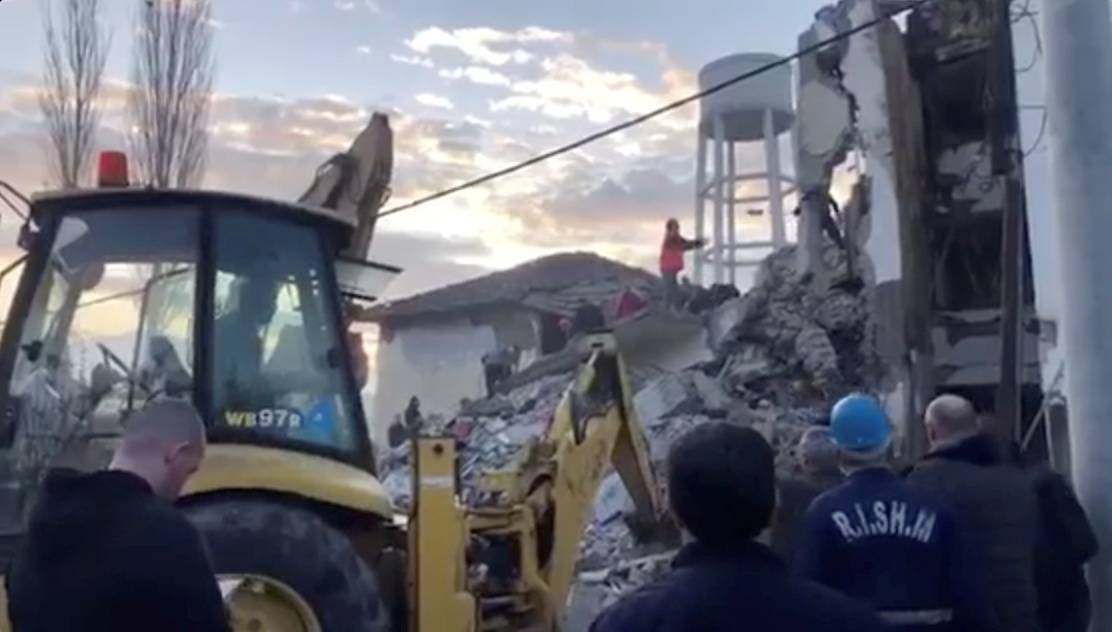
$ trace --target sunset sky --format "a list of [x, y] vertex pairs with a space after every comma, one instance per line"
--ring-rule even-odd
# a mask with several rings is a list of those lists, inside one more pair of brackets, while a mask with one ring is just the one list
[[[716, 57], [740, 51], [790, 52], [820, 1], [725, 0], [606, 2], [579, 0], [551, 3], [496, 0], [214, 0], [217, 75], [206, 186], [288, 199], [302, 193], [317, 165], [347, 146], [375, 109], [389, 112], [397, 146], [393, 205], [502, 166], [695, 91], [697, 68]], [[559, 250], [587, 249], [651, 268], [663, 219], [676, 215], [691, 225], [695, 106], [516, 175], [384, 220], [371, 256], [406, 268], [391, 294], [401, 296]], [[42, 0], [4, 0], [0, 5], [0, 176], [29, 192], [48, 184], [36, 97], [42, 63]], [[113, 38], [104, 93], [105, 112], [99, 145], [122, 148], [123, 106], [129, 72], [132, 16], [139, 0], [102, 0]], [[15, 222], [2, 218], [8, 244]]]

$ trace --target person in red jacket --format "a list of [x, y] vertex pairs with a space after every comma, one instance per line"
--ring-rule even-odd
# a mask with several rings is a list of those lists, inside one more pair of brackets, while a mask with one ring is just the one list
[[704, 247], [705, 243], [703, 239], [688, 240], [681, 235], [679, 221], [673, 218], [666, 222], [666, 233], [662, 245], [660, 259], [660, 271], [665, 283], [665, 296], [666, 304], [670, 307], [677, 307], [679, 293], [677, 279], [679, 274], [684, 268], [684, 252]]

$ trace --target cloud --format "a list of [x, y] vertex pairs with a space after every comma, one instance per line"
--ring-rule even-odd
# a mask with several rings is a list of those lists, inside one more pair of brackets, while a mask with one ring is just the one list
[[451, 100], [446, 97], [429, 93], [421, 93], [414, 96], [414, 100], [418, 103], [430, 107], [451, 110], [455, 107]]
[[407, 56], [394, 53], [390, 55], [391, 60], [399, 63], [427, 68], [433, 68], [434, 66], [432, 60], [424, 57], [416, 56]]
[[371, 47], [366, 45], [363, 45], [356, 47], [356, 52], [363, 55], [371, 55], [372, 51]]
[[355, 9], [358, 3], [354, 0], [335, 0], [334, 6], [341, 11], [351, 11]]
[[[501, 66], [511, 62], [519, 64], [525, 63], [533, 59], [534, 55], [520, 47], [522, 44], [571, 42], [574, 37], [568, 33], [559, 32], [533, 26], [511, 31], [506, 31], [485, 27], [465, 28], [449, 30], [434, 26], [416, 32], [412, 38], [406, 41], [406, 45], [412, 50], [427, 55], [435, 49], [446, 49], [455, 50], [475, 62], [493, 66]], [[496, 50], [495, 45], [502, 50]]]
[[508, 86], [512, 83], [508, 76], [483, 66], [471, 66], [464, 68], [442, 69], [437, 73], [441, 77], [454, 80], [465, 79], [475, 84], [497, 86]]
[[675, 70], [666, 70], [663, 76], [664, 86], [658, 90], [647, 89], [634, 73], [598, 69], [585, 60], [567, 53], [562, 53], [554, 57], [544, 59], [541, 64], [543, 75], [534, 79], [516, 81], [510, 86], [514, 95], [492, 102], [490, 106], [493, 111], [524, 110], [539, 113], [552, 118], [563, 119], [582, 117], [594, 123], [608, 123], [618, 115], [639, 115], [657, 108], [680, 96], [685, 96], [693, 87], [693, 79]]

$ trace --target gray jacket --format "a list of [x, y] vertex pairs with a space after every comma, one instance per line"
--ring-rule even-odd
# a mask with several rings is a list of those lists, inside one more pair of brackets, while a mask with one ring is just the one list
[[964, 539], [972, 549], [969, 553], [996, 621], [995, 630], [1002, 632], [1037, 632], [1039, 628], [1034, 573], [1034, 554], [1039, 524], [1036, 496], [1029, 478], [1019, 469], [1001, 464], [998, 451], [990, 438], [977, 436], [952, 446], [931, 452], [909, 473], [909, 482], [932, 491], [950, 503], [967, 535]]

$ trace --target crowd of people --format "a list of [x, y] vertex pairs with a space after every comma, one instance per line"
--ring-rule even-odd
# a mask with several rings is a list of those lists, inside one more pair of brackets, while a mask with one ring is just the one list
[[889, 462], [894, 428], [881, 405], [872, 397], [851, 394], [832, 407], [829, 426], [809, 429], [798, 444], [803, 476], [776, 481], [772, 449], [758, 432], [724, 423], [701, 426], [679, 440], [670, 453], [667, 477], [671, 509], [691, 540], [678, 554], [668, 576], [634, 592], [601, 614], [591, 632], [762, 630], [793, 631], [1010, 632], [1085, 632], [1089, 624], [1090, 597], [1083, 567], [1096, 554], [1097, 542], [1088, 519], [1064, 478], [1046, 467], [1025, 468], [980, 427], [973, 405], [957, 395], [941, 395], [928, 406], [924, 421], [931, 450], [914, 466], [898, 473]]
[[[792, 632], [1085, 632], [1089, 623], [1090, 597], [1083, 570], [1099, 546], [1085, 514], [1064, 478], [1046, 467], [1024, 468], [979, 427], [973, 405], [959, 397], [944, 394], [928, 406], [924, 421], [931, 450], [912, 468], [898, 473], [889, 464], [894, 429], [882, 406], [868, 395], [850, 395], [832, 407], [829, 426], [809, 429], [798, 446], [805, 475], [798, 479], [777, 481], [773, 448], [757, 431], [724, 422], [702, 425], [679, 439], [669, 454], [667, 480], [670, 509], [690, 541], [678, 552], [669, 575], [628, 595], [597, 618], [590, 632], [703, 632], [737, 630]], [[134, 416], [108, 470], [87, 474], [58, 469], [47, 476], [24, 541], [6, 576], [9, 616], [15, 632], [91, 630], [228, 631], [221, 593], [200, 535], [172, 504], [205, 455], [205, 429], [195, 410], [185, 402], [170, 400], [151, 405]]]

